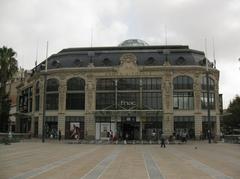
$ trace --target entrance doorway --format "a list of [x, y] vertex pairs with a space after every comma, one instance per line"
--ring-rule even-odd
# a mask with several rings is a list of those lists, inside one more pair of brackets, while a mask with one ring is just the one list
[[139, 140], [140, 134], [140, 123], [138, 122], [136, 122], [136, 117], [122, 117], [121, 120], [121, 122], [118, 122], [117, 125], [118, 136], [120, 140]]

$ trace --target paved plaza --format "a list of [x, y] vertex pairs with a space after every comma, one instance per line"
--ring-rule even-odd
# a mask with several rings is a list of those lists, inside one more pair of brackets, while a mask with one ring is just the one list
[[50, 141], [43, 143], [40, 140], [36, 141], [26, 141], [9, 145], [0, 144], [0, 179], [8, 178], [15, 179], [35, 178], [42, 179], [54, 178], [58, 179], [63, 178], [75, 178], [92, 179], [96, 178], [107, 179], [139, 179], [143, 178], [187, 179], [193, 178], [208, 179], [208, 178], [225, 179], [240, 178], [240, 145], [236, 144], [227, 144], [223, 143], [211, 144], [204, 142], [190, 142], [186, 144], [175, 144], [169, 145], [165, 148], [162, 148], [158, 145], [120, 145], [80, 144], [68, 144], [64, 142]]

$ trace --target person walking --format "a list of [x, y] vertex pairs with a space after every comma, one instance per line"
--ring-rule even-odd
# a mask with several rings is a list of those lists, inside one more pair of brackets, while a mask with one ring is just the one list
[[165, 137], [163, 133], [161, 136], [161, 148], [164, 147], [165, 148], [166, 147], [165, 142]]
[[58, 137], [59, 141], [61, 141], [61, 130], [59, 128]]

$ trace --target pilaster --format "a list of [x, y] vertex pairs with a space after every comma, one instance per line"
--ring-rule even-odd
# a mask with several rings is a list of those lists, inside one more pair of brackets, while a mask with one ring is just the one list
[[195, 114], [195, 122], [194, 120], [195, 128], [195, 137], [198, 141], [202, 136], [200, 135], [203, 135], [202, 130], [202, 117], [200, 113], [199, 114]]
[[167, 71], [164, 73], [163, 80], [162, 94], [163, 100], [163, 112], [164, 110], [163, 119], [163, 133], [167, 136], [173, 135], [172, 134], [174, 130], [173, 112], [173, 95], [172, 78], [172, 73], [171, 71]]
[[85, 91], [85, 128], [84, 126], [85, 134], [85, 138], [90, 140], [95, 139], [96, 129], [94, 113], [96, 100], [96, 81], [92, 75], [89, 75], [86, 80]]
[[62, 137], [64, 138], [65, 134], [65, 118], [66, 102], [67, 85], [66, 79], [62, 76], [61, 77], [61, 78], [59, 82], [59, 100], [58, 117], [58, 131], [61, 130]]
[[38, 127], [38, 136], [41, 137], [42, 135], [42, 129], [43, 119], [43, 115], [41, 114], [39, 114]]

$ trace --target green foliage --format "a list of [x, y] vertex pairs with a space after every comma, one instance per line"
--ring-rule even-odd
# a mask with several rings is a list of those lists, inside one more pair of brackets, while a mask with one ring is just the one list
[[228, 113], [231, 115], [224, 116], [223, 121], [224, 128], [229, 131], [232, 131], [234, 129], [240, 129], [240, 96], [236, 96], [234, 100], [230, 102], [229, 106], [227, 110], [227, 114]]
[[7, 81], [9, 81], [17, 71], [18, 70], [17, 61], [15, 58], [16, 54], [16, 53], [12, 48], [8, 48], [4, 46], [1, 48], [0, 49], [0, 131], [6, 132], [8, 124], [8, 120], [10, 107], [10, 102], [8, 98], [8, 95], [6, 91], [6, 85]]

